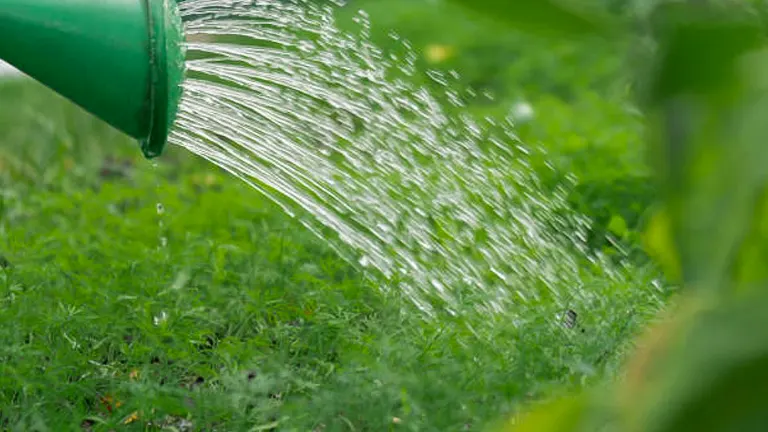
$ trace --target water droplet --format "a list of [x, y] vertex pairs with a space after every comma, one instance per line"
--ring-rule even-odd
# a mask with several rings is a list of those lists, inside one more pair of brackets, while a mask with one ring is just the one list
[[153, 318], [153, 323], [155, 326], [159, 326], [165, 323], [168, 319], [168, 315], [166, 311], [161, 311], [161, 313]]
[[526, 122], [531, 120], [534, 116], [535, 112], [532, 106], [528, 102], [523, 101], [515, 103], [512, 107], [512, 112], [511, 114], [516, 121], [522, 122]]
[[[570, 188], [543, 187], [540, 173], [531, 168], [544, 151], [520, 142], [514, 125], [535, 119], [535, 107], [523, 100], [509, 107], [508, 117], [475, 121], [461, 109], [469, 98], [493, 99], [491, 92], [461, 88], [457, 72], [429, 72], [434, 85], [425, 86], [389, 76], [416, 75], [422, 58], [410, 42], [390, 33], [398, 45], [395, 56], [386, 55], [369, 40], [367, 14], [359, 14], [355, 19], [362, 31], [351, 35], [336, 27], [332, 10], [309, 2], [261, 0], [235, 10], [224, 2], [189, 0], [180, 4], [189, 31], [212, 40], [190, 45], [189, 76], [171, 142], [205, 158], [268, 195], [289, 214], [301, 216], [301, 223], [346, 256], [363, 256], [358, 263], [398, 282], [397, 287], [426, 316], [438, 316], [437, 309], [458, 314], [468, 310], [488, 315], [514, 314], [513, 325], [526, 326], [524, 315], [545, 298], [560, 302], [591, 290], [614, 294], [612, 283], [626, 285], [633, 275], [585, 252], [590, 224], [579, 222], [568, 201]], [[583, 288], [584, 266], [601, 265], [601, 287]], [[558, 309], [591, 310], [575, 303]], [[220, 35], [228, 42], [216, 42]]]

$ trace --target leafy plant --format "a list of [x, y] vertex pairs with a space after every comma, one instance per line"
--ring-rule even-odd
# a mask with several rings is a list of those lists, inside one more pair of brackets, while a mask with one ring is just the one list
[[[678, 279], [686, 289], [680, 308], [643, 340], [627, 369], [626, 380], [607, 392], [616, 392], [615, 421], [603, 426], [609, 430], [652, 431], [759, 431], [768, 429], [765, 388], [768, 381], [764, 371], [768, 365], [768, 341], [762, 333], [768, 302], [763, 287], [768, 280], [765, 262], [768, 258], [766, 187], [768, 183], [768, 125], [762, 118], [768, 110], [768, 45], [761, 11], [753, 2], [677, 2], [659, 4], [650, 15], [648, 23], [656, 45], [649, 68], [643, 71], [637, 93], [647, 119], [649, 152], [658, 176], [661, 206], [649, 226], [647, 237], [649, 250], [665, 268], [669, 277]], [[571, 431], [596, 429], [591, 412], [597, 399], [584, 395], [564, 400], [513, 425], [507, 430]], [[583, 20], [550, 2], [522, 2], [509, 2], [506, 15], [539, 19], [524, 28], [558, 27], [561, 34], [578, 33]], [[493, 1], [465, 2], [470, 8], [501, 14], [506, 12]]]
[[495, 21], [502, 22], [522, 30], [548, 36], [568, 36], [597, 35], [604, 34], [612, 27], [606, 16], [600, 16], [595, 10], [590, 13], [582, 13], [574, 8], [571, 8], [556, 0], [481, 0], [467, 1], [457, 0], [467, 6], [469, 10], [490, 17]]

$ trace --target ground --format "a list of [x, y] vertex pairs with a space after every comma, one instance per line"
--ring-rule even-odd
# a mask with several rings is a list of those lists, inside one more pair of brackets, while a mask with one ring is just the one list
[[[495, 106], [472, 106], [479, 114], [501, 112], [523, 99], [535, 109], [535, 119], [520, 128], [524, 141], [545, 145], [556, 168], [541, 171], [553, 182], [568, 174], [579, 176], [572, 205], [594, 218], [593, 248], [615, 254], [623, 267], [621, 277], [602, 275], [585, 262], [584, 283], [596, 298], [594, 311], [579, 311], [579, 326], [551, 326], [563, 311], [551, 306], [494, 323], [493, 331], [478, 338], [467, 324], [484, 317], [426, 320], [411, 311], [395, 289], [381, 290], [387, 283], [342, 260], [320, 240], [248, 186], [175, 147], [154, 164], [141, 159], [137, 145], [38, 85], [18, 81], [0, 82], [0, 305], [0, 422], [10, 430], [154, 430], [172, 426], [184, 430], [415, 430], [423, 431], [476, 430], [513, 413], [526, 402], [566, 389], [612, 377], [630, 338], [667, 296], [665, 289], [651, 290], [658, 276], [640, 253], [628, 257], [615, 251], [605, 236], [610, 233], [629, 250], [637, 249], [635, 231], [649, 202], [647, 173], [641, 160], [640, 125], [626, 97], [585, 84], [575, 76], [559, 76], [557, 60], [582, 57], [566, 49], [548, 65], [541, 55], [492, 75], [498, 88], [506, 92]], [[455, 50], [471, 64], [491, 45], [460, 49], [461, 43], [483, 44], [445, 24], [430, 32], [407, 34], [434, 61]], [[381, 16], [381, 29], [400, 23], [404, 34], [418, 12], [404, 5], [378, 14], [372, 4], [372, 17]], [[551, 72], [548, 86], [524, 80], [543, 68]], [[532, 52], [510, 42], [513, 57]], [[479, 66], [474, 76], [492, 76]], [[448, 33], [458, 40], [441, 40]]]

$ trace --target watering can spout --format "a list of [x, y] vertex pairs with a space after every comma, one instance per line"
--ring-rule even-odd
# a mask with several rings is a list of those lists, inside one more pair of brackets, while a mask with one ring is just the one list
[[0, 5], [0, 57], [17, 68], [128, 135], [139, 140], [145, 157], [152, 158], [162, 154], [171, 127], [176, 117], [184, 72], [183, 31], [176, 0], [1, 0]]

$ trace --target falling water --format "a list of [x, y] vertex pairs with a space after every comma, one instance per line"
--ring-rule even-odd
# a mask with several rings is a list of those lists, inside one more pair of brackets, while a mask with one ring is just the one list
[[188, 36], [188, 78], [173, 142], [207, 159], [252, 185], [293, 214], [315, 233], [328, 238], [329, 230], [335, 233], [333, 243], [339, 251], [389, 278], [421, 309], [430, 315], [439, 310], [455, 313], [469, 306], [487, 315], [551, 300], [565, 304], [579, 290], [587, 254], [583, 251], [585, 224], [566, 207], [565, 188], [545, 191], [530, 165], [527, 150], [514, 133], [514, 117], [502, 122], [486, 119], [479, 121], [460, 113], [462, 95], [448, 84], [450, 77], [432, 73], [434, 80], [445, 84], [440, 95], [395, 77], [415, 74], [415, 57], [412, 53], [399, 58], [386, 55], [370, 43], [368, 21], [363, 13], [358, 18], [360, 34], [345, 33], [335, 25], [333, 6], [297, 0], [186, 0], [181, 6]]

